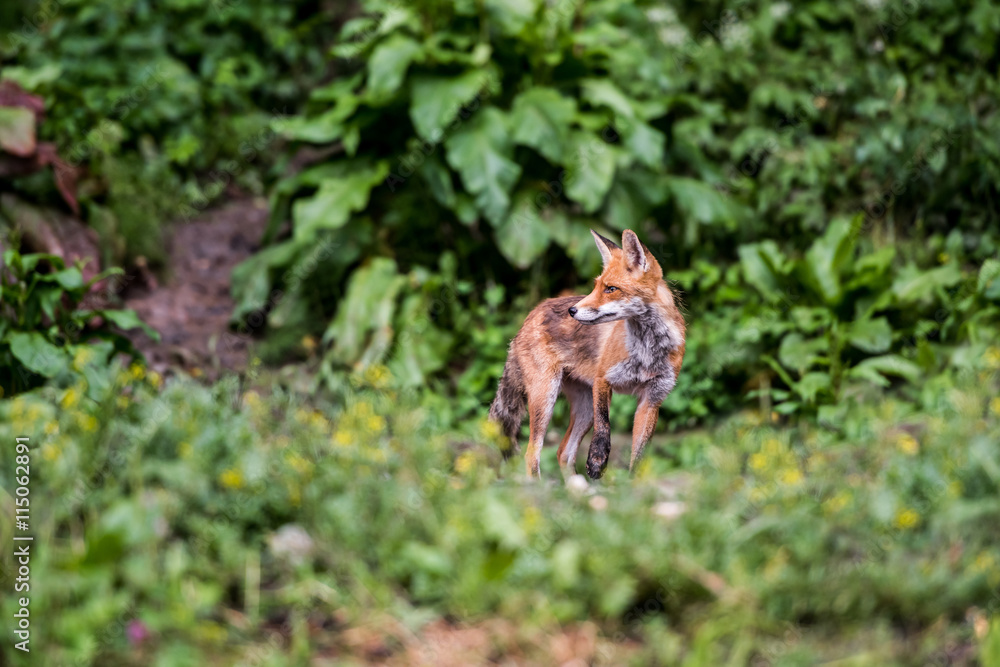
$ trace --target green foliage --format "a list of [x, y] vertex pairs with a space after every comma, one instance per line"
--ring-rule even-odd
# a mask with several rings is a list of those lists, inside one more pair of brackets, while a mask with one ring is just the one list
[[[728, 664], [748, 664], [754, 654], [806, 664], [878, 653], [880, 664], [925, 664], [950, 645], [961, 645], [966, 655], [995, 650], [996, 640], [969, 628], [998, 607], [1000, 454], [994, 444], [1000, 435], [1000, 347], [971, 346], [963, 370], [928, 379], [910, 402], [859, 395], [842, 402], [828, 425], [773, 426], [764, 412], [743, 412], [713, 429], [653, 440], [650, 456], [634, 480], [617, 464], [599, 486], [510, 483], [523, 473], [521, 461], [503, 462], [475, 421], [450, 434], [439, 412], [413, 394], [395, 392], [384, 370], [361, 377], [332, 404], [310, 405], [292, 393], [239, 393], [236, 381], [206, 387], [181, 379], [162, 388], [139, 368], [103, 371], [99, 390], [90, 376], [65, 389], [52, 386], [0, 403], [0, 440], [31, 433], [31, 515], [33, 535], [46, 537], [44, 557], [32, 559], [32, 619], [33, 637], [54, 660], [86, 664], [115, 664], [154, 654], [162, 664], [237, 663], [244, 651], [263, 651], [272, 664], [289, 664], [323, 649], [351, 656], [350, 633], [361, 627], [391, 636], [385, 617], [403, 619], [414, 636], [438, 616], [467, 628], [486, 618], [550, 635], [581, 621], [596, 624], [599, 664]], [[517, 654], [517, 634], [490, 649], [494, 658]], [[0, 473], [12, 476], [14, 448], [0, 448]], [[146, 640], [134, 640], [120, 628], [134, 624], [146, 629]], [[2, 596], [0, 613], [9, 617], [15, 600]], [[555, 476], [553, 448], [545, 448], [547, 469]], [[289, 641], [269, 644], [271, 631], [280, 631]], [[389, 652], [406, 650], [385, 639]]]
[[[98, 2], [23, 2], [24, 23], [5, 33], [2, 41], [3, 77], [46, 99], [46, 121], [41, 128], [41, 138], [54, 142], [65, 161], [86, 171], [80, 194], [88, 205], [88, 219], [105, 233], [104, 244], [125, 243], [115, 262], [141, 255], [154, 262], [162, 259], [161, 226], [170, 219], [192, 217], [232, 185], [260, 193], [267, 170], [281, 155], [269, 123], [296, 112], [306, 93], [327, 71], [322, 55], [327, 25], [334, 17], [310, 1], [218, 0], [203, 3], [180, 0], [152, 3], [145, 0], [102, 0]], [[53, 187], [50, 180], [37, 196], [52, 198]]]
[[159, 337], [130, 310], [90, 309], [83, 307], [83, 302], [93, 284], [110, 276], [122, 275], [120, 269], [107, 270], [84, 283], [79, 265], [67, 267], [61, 257], [45, 254], [21, 254], [12, 247], [3, 252], [0, 268], [0, 396], [11, 396], [54, 379], [64, 383], [82, 376], [93, 382], [96, 391], [102, 387], [101, 370], [116, 354], [126, 353], [136, 357], [140, 356], [127, 337], [118, 331], [140, 328], [153, 337]]
[[[455, 0], [425, 0], [404, 5], [368, 0], [363, 15], [346, 23], [334, 53], [343, 57], [341, 78], [314, 91], [306, 114], [280, 124], [287, 137], [308, 144], [336, 144], [333, 156], [280, 183], [273, 196], [272, 246], [242, 268], [236, 284], [239, 317], [269, 307], [275, 290], [304, 300], [301, 310], [332, 321], [356, 270], [367, 271], [380, 256], [393, 259], [399, 274], [435, 272], [442, 253], [457, 254], [456, 280], [468, 287], [447, 318], [481, 330], [482, 294], [496, 284], [531, 301], [587, 281], [600, 267], [586, 229], [636, 229], [683, 293], [691, 323], [686, 370], [666, 408], [674, 425], [736, 407], [749, 387], [788, 412], [831, 402], [846, 382], [909, 379], [948, 361], [943, 346], [982, 332], [996, 312], [984, 290], [969, 290], [982, 263], [997, 252], [994, 172], [999, 174], [995, 78], [985, 75], [997, 46], [982, 37], [981, 26], [1000, 21], [1000, 10], [982, 3], [924, 4], [901, 16], [891, 8], [835, 7], [826, 2], [688, 4], [673, 10], [650, 3], [468, 3]], [[302, 318], [270, 320], [271, 339], [291, 341], [326, 330], [328, 370], [391, 360], [405, 289], [382, 291], [381, 326], [365, 328], [370, 345], [337, 344], [345, 329]], [[484, 353], [471, 329], [456, 329], [428, 368]], [[297, 279], [318, 243], [334, 247], [321, 271]], [[525, 315], [521, 307], [508, 310], [511, 322]], [[277, 233], [290, 217], [291, 237]], [[941, 28], [948, 40], [929, 39]], [[484, 383], [477, 400], [489, 400]]]

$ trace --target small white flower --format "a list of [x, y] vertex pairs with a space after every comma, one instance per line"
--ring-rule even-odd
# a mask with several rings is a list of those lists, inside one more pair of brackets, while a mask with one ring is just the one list
[[283, 559], [296, 566], [303, 564], [312, 553], [314, 548], [314, 541], [302, 527], [295, 524], [286, 524], [268, 538], [270, 550], [276, 558]]
[[580, 495], [586, 493], [589, 488], [589, 485], [584, 476], [580, 474], [574, 474], [566, 481], [566, 485], [569, 491], [575, 495]]
[[687, 41], [689, 37], [688, 30], [683, 26], [675, 25], [661, 27], [658, 31], [658, 37], [664, 45], [674, 47], [679, 47], [684, 45]]
[[686, 510], [686, 503], [678, 501], [664, 501], [656, 504], [653, 508], [654, 514], [668, 520], [673, 520], [681, 516]]
[[769, 12], [771, 17], [778, 21], [780, 21], [788, 15], [791, 9], [791, 5], [787, 2], [782, 1], [772, 4], [769, 8]]
[[668, 24], [677, 22], [677, 15], [675, 10], [670, 7], [655, 7], [647, 10], [647, 18], [652, 23], [659, 23]]
[[596, 495], [589, 500], [589, 504], [592, 509], [596, 511], [604, 511], [608, 506], [608, 501], [604, 496]]
[[750, 41], [750, 28], [743, 23], [735, 23], [724, 30], [722, 34], [722, 41], [723, 45], [727, 50], [748, 45]]

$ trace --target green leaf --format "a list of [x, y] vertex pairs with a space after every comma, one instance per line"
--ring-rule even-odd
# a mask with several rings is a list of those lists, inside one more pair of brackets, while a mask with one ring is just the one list
[[0, 107], [0, 149], [12, 154], [23, 157], [27, 157], [33, 155], [36, 149], [35, 116], [33, 111], [25, 107]]
[[868, 380], [880, 386], [889, 386], [889, 381], [883, 376], [894, 376], [901, 377], [911, 382], [915, 382], [920, 378], [921, 368], [915, 363], [897, 355], [885, 355], [877, 357], [866, 359], [854, 367], [849, 371], [849, 377]]
[[484, 4], [490, 17], [499, 27], [502, 34], [512, 37], [518, 36], [524, 29], [528, 25], [534, 21], [540, 4], [539, 0], [485, 0]]
[[987, 259], [983, 264], [978, 275], [977, 286], [977, 291], [989, 299], [996, 300], [1000, 299], [1000, 261], [993, 259]]
[[737, 250], [744, 275], [747, 282], [752, 285], [764, 296], [768, 298], [777, 298], [780, 294], [780, 282], [776, 267], [782, 267], [786, 260], [774, 240], [767, 240], [760, 243], [741, 245]]
[[641, 163], [653, 169], [658, 169], [662, 167], [666, 142], [666, 137], [662, 132], [643, 122], [633, 122], [624, 133], [624, 145], [632, 155], [636, 157]]
[[[469, 70], [457, 76], [448, 76], [421, 74], [411, 77], [411, 104], [409, 112], [411, 120], [417, 133], [422, 139], [435, 143], [440, 142], [445, 133], [445, 129], [458, 115], [460, 110], [482, 93], [495, 91], [497, 80], [496, 72], [490, 68]], [[480, 115], [478, 109], [471, 109], [473, 117]]]
[[890, 348], [892, 340], [892, 331], [888, 321], [885, 317], [855, 321], [850, 326], [847, 333], [847, 339], [854, 347], [869, 353], [882, 353]]
[[7, 339], [11, 352], [15, 358], [31, 371], [47, 378], [52, 378], [65, 368], [68, 360], [66, 352], [60, 348], [47, 341], [43, 335], [37, 332], [20, 332], [16, 331], [8, 334]]
[[520, 194], [509, 215], [495, 231], [494, 236], [501, 252], [514, 266], [524, 269], [531, 265], [548, 247], [550, 240], [549, 226], [542, 217], [542, 213], [534, 203], [529, 193]]
[[685, 241], [690, 244], [696, 242], [697, 224], [733, 226], [736, 220], [734, 210], [727, 200], [711, 186], [700, 180], [684, 177], [673, 177], [668, 180], [668, 186], [676, 206], [683, 217], [687, 233]]
[[514, 101], [511, 113], [511, 122], [513, 129], [513, 139], [516, 143], [532, 147], [554, 164], [562, 164], [572, 121], [576, 115], [577, 109], [575, 100], [562, 96], [554, 89], [536, 86], [521, 94]]
[[805, 280], [828, 305], [837, 305], [843, 297], [843, 288], [840, 277], [853, 252], [854, 242], [849, 223], [843, 219], [838, 219], [831, 222], [823, 236], [815, 240], [806, 254], [805, 261], [800, 264]]
[[305, 241], [315, 238], [317, 232], [326, 229], [336, 229], [344, 225], [350, 218], [353, 213], [363, 210], [367, 205], [373, 188], [384, 180], [389, 172], [389, 164], [383, 161], [373, 164], [352, 162], [346, 165], [342, 175], [329, 177], [321, 182], [317, 191], [310, 197], [297, 200], [293, 207], [294, 230], [293, 235], [297, 241]]
[[121, 310], [97, 310], [94, 314], [99, 315], [119, 328], [125, 330], [130, 330], [136, 328], [140, 329], [155, 341], [161, 340], [158, 332], [142, 321], [134, 311], [130, 309], [123, 309]]
[[827, 391], [832, 389], [832, 383], [828, 373], [818, 372], [809, 372], [804, 375], [799, 382], [794, 385], [794, 389], [805, 402], [811, 404], [815, 404], [817, 395], [821, 392]]
[[627, 119], [635, 118], [635, 110], [631, 99], [626, 96], [611, 80], [604, 78], [600, 79], [586, 79], [581, 82], [581, 95], [583, 99], [595, 107], [603, 106], [609, 108], [617, 115]]
[[801, 375], [805, 374], [808, 368], [824, 360], [820, 353], [828, 350], [828, 343], [824, 338], [806, 339], [798, 333], [790, 333], [782, 339], [778, 353], [779, 360], [785, 367], [795, 370]]
[[569, 147], [565, 163], [566, 168], [565, 183], [567, 196], [581, 205], [585, 212], [592, 213], [600, 207], [614, 180], [617, 154], [614, 148], [589, 133], [577, 131], [570, 134]]
[[422, 58], [423, 48], [417, 41], [405, 35], [397, 33], [392, 35], [378, 45], [374, 50], [368, 63], [368, 91], [370, 99], [379, 100], [387, 98], [396, 92], [402, 84], [407, 70], [414, 61], [419, 62]]
[[329, 357], [343, 364], [356, 364], [361, 367], [380, 361], [388, 350], [393, 337], [392, 322], [396, 297], [406, 281], [405, 277], [398, 274], [396, 264], [391, 258], [375, 257], [369, 264], [358, 269], [352, 274], [345, 296], [339, 305], [336, 316], [327, 329], [323, 338], [324, 342], [334, 341]]
[[920, 270], [912, 264], [901, 270], [891, 289], [901, 303], [913, 303], [932, 296], [937, 290], [953, 286], [961, 281], [961, 273], [956, 264], [949, 264], [929, 270]]
[[477, 206], [492, 224], [497, 225], [504, 219], [510, 204], [509, 193], [521, 174], [521, 167], [511, 159], [513, 149], [508, 130], [506, 116], [496, 108], [488, 107], [477, 112], [445, 141], [446, 158], [450, 166], [458, 172], [467, 191], [475, 196]]

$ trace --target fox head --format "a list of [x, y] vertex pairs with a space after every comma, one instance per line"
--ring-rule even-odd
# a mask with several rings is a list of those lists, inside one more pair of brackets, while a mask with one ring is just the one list
[[569, 314], [580, 323], [595, 324], [638, 316], [646, 312], [661, 288], [666, 289], [662, 270], [657, 261], [631, 230], [624, 230], [621, 246], [591, 230], [603, 261], [603, 272], [595, 279], [595, 287], [592, 292], [569, 309]]

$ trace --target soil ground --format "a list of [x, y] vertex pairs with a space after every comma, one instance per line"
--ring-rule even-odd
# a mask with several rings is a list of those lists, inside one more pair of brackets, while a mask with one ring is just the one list
[[132, 339], [145, 356], [150, 367], [162, 373], [179, 367], [195, 376], [217, 377], [228, 371], [239, 371], [247, 365], [249, 341], [230, 332], [229, 321], [234, 308], [230, 281], [233, 268], [257, 250], [268, 218], [267, 204], [264, 199], [247, 197], [233, 200], [204, 213], [190, 222], [173, 226], [168, 248], [167, 275], [161, 282], [151, 280], [140, 286], [128, 289], [123, 296], [125, 307], [134, 309], [141, 318], [162, 335], [159, 343], [140, 333], [135, 333]]

